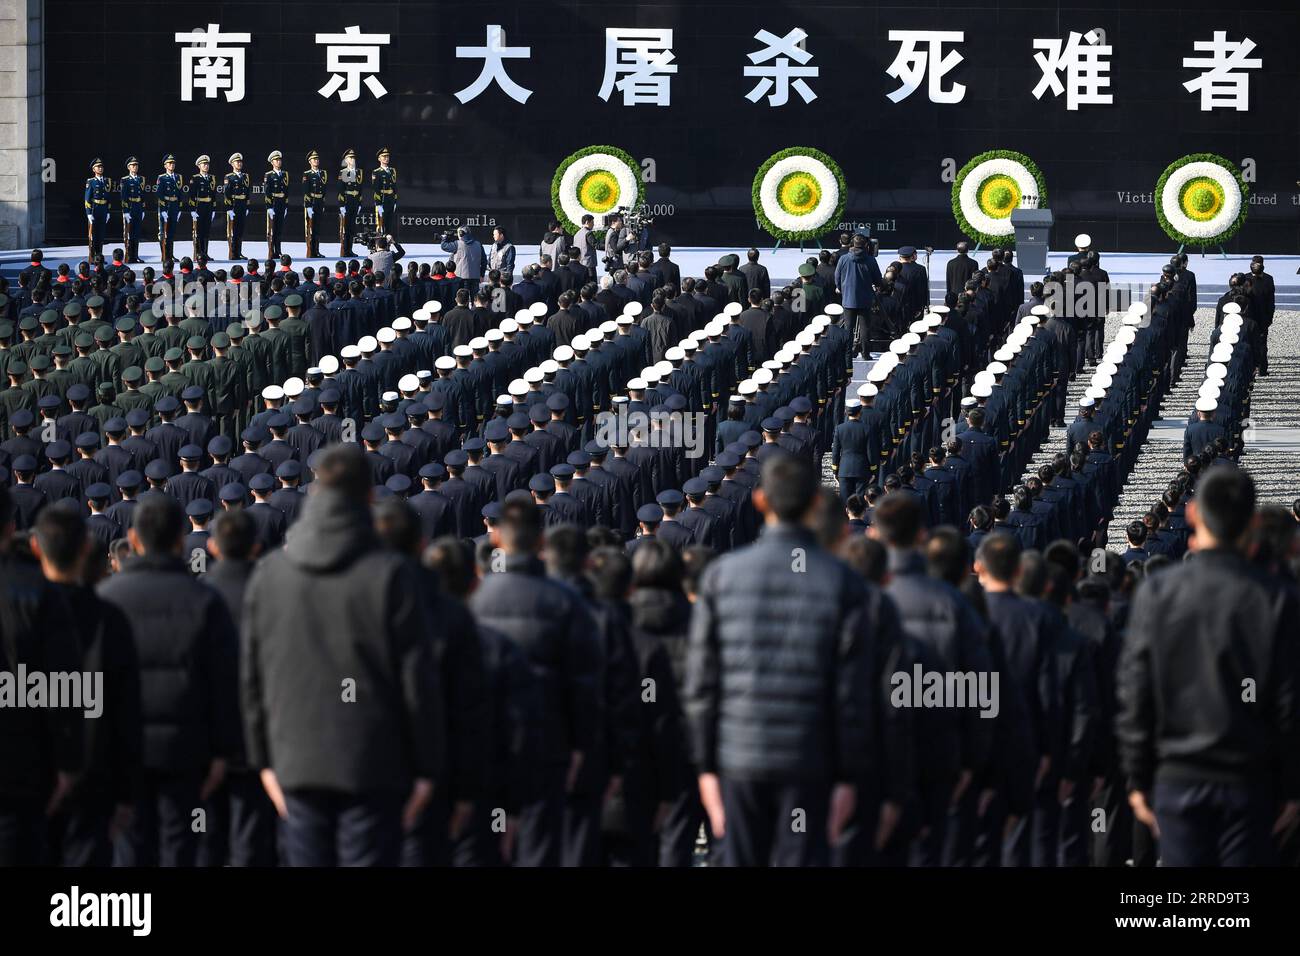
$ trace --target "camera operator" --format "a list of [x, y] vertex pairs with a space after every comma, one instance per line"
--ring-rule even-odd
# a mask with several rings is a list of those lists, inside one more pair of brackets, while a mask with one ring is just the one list
[[453, 254], [456, 274], [464, 281], [472, 283], [476, 289], [484, 274], [485, 256], [483, 246], [474, 236], [468, 226], [461, 226], [454, 235], [451, 231], [444, 232], [440, 246], [443, 251]]
[[394, 263], [403, 258], [405, 251], [401, 244], [395, 240], [391, 234], [373, 236], [369, 242], [371, 264], [373, 273], [384, 275], [384, 286], [389, 287], [393, 286]]
[[625, 227], [623, 213], [615, 212], [608, 217], [607, 225], [604, 260], [606, 271], [612, 273], [622, 268], [625, 261], [624, 257], [629, 248], [635, 249], [636, 238], [630, 230]]

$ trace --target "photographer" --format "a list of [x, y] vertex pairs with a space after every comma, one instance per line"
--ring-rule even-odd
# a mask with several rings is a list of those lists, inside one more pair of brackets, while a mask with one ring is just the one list
[[483, 246], [473, 235], [468, 226], [460, 226], [454, 237], [451, 231], [444, 232], [440, 246], [443, 251], [453, 254], [456, 275], [463, 280], [475, 282], [475, 288], [484, 275], [485, 256]]
[[609, 216], [605, 242], [605, 253], [604, 260], [606, 271], [612, 273], [622, 268], [624, 264], [624, 256], [627, 249], [635, 247], [635, 236], [625, 227], [623, 215], [616, 212]]
[[369, 245], [373, 273], [383, 275], [385, 287], [393, 287], [393, 264], [404, 257], [405, 251], [401, 244], [396, 241], [391, 234], [372, 236]]

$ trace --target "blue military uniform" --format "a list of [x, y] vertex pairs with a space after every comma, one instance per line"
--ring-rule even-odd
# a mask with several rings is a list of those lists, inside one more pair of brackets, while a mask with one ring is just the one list
[[[186, 204], [186, 186], [178, 173], [164, 171], [156, 181], [156, 196], [158, 205], [160, 256], [163, 261], [174, 257], [174, 243], [181, 212]], [[169, 162], [175, 164], [175, 157], [169, 154], [163, 160], [164, 168]]]
[[[128, 175], [121, 178], [119, 186], [123, 221], [123, 239], [127, 264], [142, 262], [139, 256], [139, 245], [144, 215], [145, 179], [138, 174], [138, 160], [133, 156], [127, 159]], [[137, 173], [131, 173], [130, 168], [133, 164], [137, 166]]]
[[[190, 177], [188, 188], [188, 204], [192, 219], [193, 251], [195, 257], [208, 254], [210, 234], [218, 192], [218, 183], [214, 175], [197, 172]], [[209, 156], [203, 155], [196, 160], [196, 167], [210, 162]]]
[[836, 427], [832, 443], [832, 467], [839, 481], [841, 498], [844, 502], [854, 494], [863, 494], [872, 474], [870, 455], [871, 435], [865, 423], [856, 418], [849, 418]]
[[[375, 217], [376, 231], [380, 234], [395, 234], [394, 227], [399, 221], [396, 211], [398, 198], [396, 185], [397, 181], [396, 171], [394, 167], [381, 164], [372, 171], [372, 186], [375, 209]], [[390, 154], [386, 147], [378, 151], [377, 158], [382, 159]]]
[[[278, 258], [281, 253], [281, 244], [288, 203], [288, 172], [272, 168], [265, 173], [262, 186], [263, 199], [267, 213], [266, 233], [268, 258]], [[282, 159], [281, 151], [275, 150], [268, 157], [268, 162], [273, 162], [277, 159]]]
[[92, 263], [101, 252], [109, 216], [111, 187], [108, 180], [103, 176], [103, 160], [96, 158], [90, 166], [94, 175], [86, 180], [84, 199], [85, 211], [88, 222], [88, 258]]
[[[325, 192], [328, 181], [328, 173], [322, 168], [309, 168], [302, 173], [302, 180], [304, 211], [304, 231], [307, 247], [306, 258], [320, 258], [318, 225], [322, 224], [325, 210]], [[309, 163], [314, 159], [319, 160], [319, 154], [313, 149], [306, 157]]]
[[229, 162], [232, 166], [232, 172], [225, 175], [222, 187], [223, 201], [227, 218], [228, 259], [237, 260], [242, 258], [242, 243], [251, 188], [250, 176], [242, 171], [233, 171], [233, 164], [237, 161], [242, 162], [242, 154], [236, 153], [230, 157]]

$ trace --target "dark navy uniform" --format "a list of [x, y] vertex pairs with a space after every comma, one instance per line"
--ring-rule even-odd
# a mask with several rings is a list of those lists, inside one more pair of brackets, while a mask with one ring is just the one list
[[338, 192], [340, 256], [348, 259], [352, 254], [352, 246], [356, 215], [360, 213], [361, 193], [361, 186], [364, 174], [360, 168], [348, 166], [346, 160], [350, 157], [355, 158], [355, 152], [349, 148], [343, 155], [343, 166], [338, 173]]
[[179, 174], [175, 172], [175, 157], [169, 154], [163, 160], [165, 169], [170, 164], [172, 168], [160, 174], [156, 182], [156, 196], [158, 205], [160, 256], [163, 261], [174, 257], [174, 243], [181, 212], [186, 204], [186, 187]]
[[832, 445], [832, 466], [839, 480], [841, 499], [845, 501], [852, 495], [865, 493], [866, 486], [870, 483], [871, 473], [870, 451], [871, 437], [868, 427], [860, 419], [850, 418], [835, 427]]
[[389, 150], [383, 147], [376, 156], [381, 160], [381, 165], [372, 171], [372, 185], [375, 208], [376, 231], [380, 234], [396, 234], [394, 228], [399, 220], [396, 213], [398, 199], [396, 185], [397, 180], [395, 167], [382, 164], [383, 159], [389, 156]]
[[[281, 253], [281, 243], [287, 209], [288, 186], [289, 180], [287, 172], [282, 169], [272, 168], [265, 173], [262, 186], [263, 198], [267, 213], [266, 233], [268, 258], [278, 258]], [[268, 155], [268, 162], [282, 161], [282, 154], [277, 150]]]
[[[226, 210], [227, 222], [228, 258], [235, 260], [242, 259], [242, 243], [251, 188], [251, 183], [248, 174], [242, 171], [242, 154], [236, 153], [229, 158], [233, 170], [224, 177], [222, 189], [223, 195], [223, 204]], [[234, 165], [238, 161], [241, 169], [235, 170]]]
[[[307, 249], [306, 254], [307, 258], [320, 258], [318, 224], [322, 223], [325, 210], [325, 192], [328, 180], [328, 173], [318, 166], [304, 171], [302, 177], [304, 212], [304, 226]], [[309, 163], [314, 159], [319, 160], [319, 154], [314, 150], [306, 156]]]
[[[191, 175], [188, 186], [188, 203], [192, 219], [193, 251], [195, 256], [208, 254], [210, 233], [218, 194], [218, 184], [215, 176], [201, 171]], [[196, 159], [196, 166], [201, 168], [211, 160], [205, 155]]]
[[[142, 261], [139, 256], [139, 245], [144, 213], [145, 180], [138, 173], [138, 161], [135, 156], [127, 159], [128, 175], [121, 178], [119, 186], [123, 221], [123, 239], [126, 263], [138, 263]], [[136, 167], [135, 171], [131, 170], [132, 165]]]
[[109, 216], [111, 187], [108, 180], [103, 176], [103, 161], [97, 158], [93, 162], [91, 167], [94, 175], [86, 180], [84, 199], [85, 210], [88, 221], [88, 253], [89, 261], [93, 262], [95, 257], [101, 253]]

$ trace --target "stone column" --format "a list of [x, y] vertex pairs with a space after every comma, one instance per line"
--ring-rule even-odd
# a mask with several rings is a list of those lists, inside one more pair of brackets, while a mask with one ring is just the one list
[[44, 147], [43, 99], [43, 32], [41, 0], [0, 0], [0, 248], [24, 248], [43, 242], [45, 232], [43, 172]]

